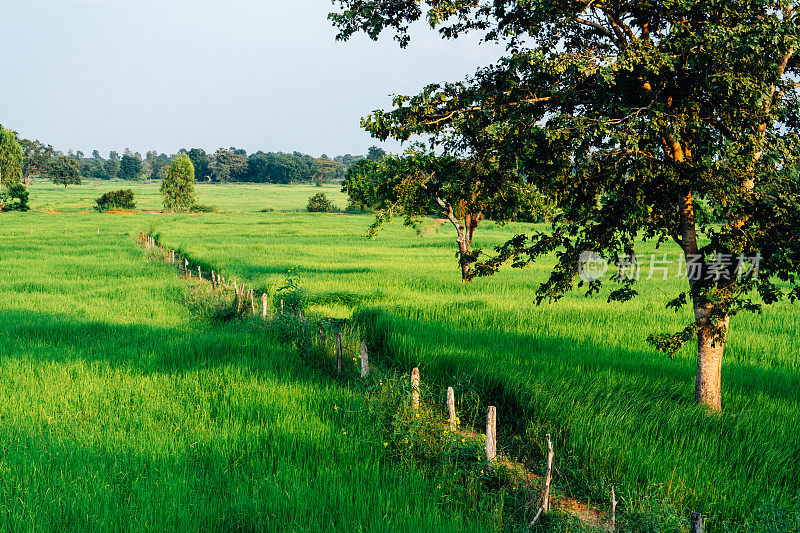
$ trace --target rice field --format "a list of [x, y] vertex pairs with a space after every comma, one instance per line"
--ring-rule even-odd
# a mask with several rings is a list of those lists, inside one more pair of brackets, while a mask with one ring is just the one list
[[386, 461], [383, 446], [374, 432], [375, 425], [359, 393], [315, 371], [296, 358], [292, 348], [259, 330], [232, 323], [212, 323], [193, 314], [185, 304], [190, 287], [165, 265], [147, 261], [133, 237], [148, 215], [43, 214], [3, 215], [0, 230], [0, 508], [0, 529], [8, 531], [410, 531], [420, 527], [432, 531], [486, 531], [489, 526], [482, 516], [467, 516], [441, 505], [441, 480]]
[[[417, 365], [432, 391], [454, 385], [457, 395], [478, 394], [482, 405], [498, 405], [500, 447], [541, 471], [544, 433], [553, 433], [557, 452], [556, 490], [585, 500], [607, 502], [612, 483], [625, 513], [653, 517], [641, 531], [671, 531], [662, 516], [704, 512], [707, 530], [797, 531], [800, 494], [800, 323], [796, 309], [786, 303], [734, 319], [723, 369], [724, 415], [710, 418], [693, 406], [694, 359], [689, 346], [671, 360], [646, 345], [647, 334], [678, 331], [689, 322], [689, 311], [669, 312], [663, 306], [686, 282], [673, 276], [641, 282], [639, 298], [627, 304], [606, 303], [604, 294], [587, 298], [576, 292], [551, 305], [535, 306], [533, 292], [548, 270], [544, 263], [522, 271], [507, 269], [491, 278], [460, 284], [451, 227], [432, 220], [419, 235], [397, 223], [372, 240], [364, 239], [370, 215], [298, 213], [318, 187], [241, 185], [199, 186], [200, 202], [218, 206], [223, 212], [199, 215], [154, 214], [104, 215], [85, 213], [100, 193], [129, 184], [93, 183], [67, 189], [35, 183], [30, 197], [36, 214], [2, 216], [0, 264], [4, 386], [0, 414], [3, 448], [0, 495], [14, 502], [0, 520], [32, 529], [60, 523], [78, 529], [131, 524], [137, 529], [167, 524], [168, 529], [260, 529], [280, 523], [285, 530], [414, 530], [412, 516], [428, 521], [434, 530], [485, 528], [479, 516], [458, 516], [436, 503], [436, 480], [381, 461], [380, 443], [371, 443], [368, 417], [343, 429], [329, 405], [358, 404], [358, 394], [292, 361], [286, 346], [230, 325], [193, 320], [182, 303], [184, 284], [162, 265], [144, 263], [131, 236], [143, 229], [159, 236], [161, 242], [261, 290], [275, 291], [291, 268], [307, 292], [311, 317], [353, 318], [368, 337], [381, 363], [404, 373]], [[476, 246], [488, 247], [531, 226], [488, 223], [476, 231]], [[140, 209], [158, 210], [157, 184], [135, 185]], [[346, 201], [333, 185], [321, 189], [342, 208]], [[644, 244], [641, 253], [678, 253]], [[469, 420], [480, 427], [481, 409]], [[322, 476], [321, 485], [303, 477]], [[287, 421], [277, 414], [292, 411]]]

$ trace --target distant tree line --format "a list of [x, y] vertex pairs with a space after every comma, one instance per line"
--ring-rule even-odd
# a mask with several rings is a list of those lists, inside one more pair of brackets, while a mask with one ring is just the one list
[[[210, 154], [201, 148], [181, 149], [178, 154], [169, 155], [148, 150], [144, 155], [126, 148], [121, 155], [116, 151], [112, 151], [104, 158], [97, 149], [87, 156], [84, 152], [70, 150], [65, 154], [38, 140], [19, 139], [23, 153], [22, 174], [21, 181], [26, 187], [33, 178], [49, 178], [60, 184], [67, 185], [80, 182], [80, 178], [134, 180], [162, 180], [169, 166], [180, 156], [187, 155], [194, 165], [196, 181], [222, 183], [231, 182], [276, 183], [313, 182], [319, 183], [343, 179], [349, 167], [354, 163], [366, 157], [359, 155], [342, 155], [331, 158], [326, 155], [315, 157], [297, 152], [290, 153], [258, 151], [249, 155], [244, 149], [234, 147], [221, 148]], [[371, 147], [368, 157], [382, 157], [384, 151], [375, 147]]]

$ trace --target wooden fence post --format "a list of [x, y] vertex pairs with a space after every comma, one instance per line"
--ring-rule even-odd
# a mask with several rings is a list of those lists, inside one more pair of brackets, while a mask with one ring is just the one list
[[265, 292], [263, 295], [262, 293], [262, 317], [266, 319], [267, 315], [267, 310], [268, 296]]
[[336, 332], [336, 345], [337, 367], [337, 374], [341, 374], [342, 370], [342, 347], [341, 332]]
[[497, 421], [496, 406], [489, 406], [487, 413], [486, 440], [486, 456], [489, 463], [493, 462], [496, 456], [497, 445], [496, 424]]
[[198, 269], [198, 279], [202, 280], [202, 273], [201, 268], [198, 264], [197, 271]]
[[284, 300], [282, 299], [281, 298], [280, 303], [281, 315], [285, 314], [284, 313]]
[[212, 290], [215, 290], [216, 288], [216, 276], [214, 270], [211, 270], [211, 276]]
[[255, 314], [256, 312], [256, 305], [254, 297], [254, 293], [253, 289], [250, 289], [249, 297], [250, 295], [252, 313]]
[[547, 433], [546, 438], [548, 449], [548, 464], [545, 482], [545, 489], [543, 503], [543, 508], [546, 513], [550, 508], [550, 489], [552, 477], [552, 473], [554, 454], [550, 433]]
[[412, 397], [412, 407], [414, 410], [418, 410], [420, 405], [420, 396], [419, 392], [420, 384], [420, 374], [419, 369], [416, 367], [412, 369], [411, 379]]
[[615, 494], [615, 488], [612, 484], [611, 489], [611, 522], [610, 527], [611, 533], [615, 533], [616, 529], [616, 508], [617, 502]]
[[703, 518], [701, 513], [692, 513], [691, 518], [691, 527], [690, 529], [691, 533], [703, 533]]
[[366, 343], [362, 342], [360, 346], [361, 366], [361, 377], [363, 378], [367, 376], [369, 372], [369, 367], [368, 352]]
[[457, 426], [456, 421], [454, 390], [452, 387], [448, 387], [447, 392], [447, 403], [449, 418], [449, 423], [451, 431], [455, 430]]

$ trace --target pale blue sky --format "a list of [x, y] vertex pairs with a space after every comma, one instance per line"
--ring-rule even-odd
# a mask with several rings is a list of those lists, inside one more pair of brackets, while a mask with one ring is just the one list
[[[120, 150], [174, 152], [183, 147], [202, 147], [208, 150], [234, 145], [251, 151], [300, 151], [312, 154], [364, 153], [375, 141], [359, 128], [359, 118], [374, 109], [390, 107], [392, 93], [415, 93], [429, 82], [458, 80], [499, 57], [499, 49], [470, 40], [444, 41], [422, 26], [408, 49], [401, 50], [387, 33], [377, 44], [361, 35], [346, 43], [334, 42], [335, 31], [325, 17], [334, 6], [327, 0], [0, 0], [2, 11], [0, 23], [5, 50], [3, 83], [0, 87], [0, 123], [27, 137], [40, 139], [64, 150]], [[398, 146], [389, 142], [385, 147], [396, 151]]]

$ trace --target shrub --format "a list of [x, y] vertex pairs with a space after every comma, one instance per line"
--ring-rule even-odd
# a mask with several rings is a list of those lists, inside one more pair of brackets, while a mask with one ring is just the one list
[[134, 192], [130, 189], [121, 189], [104, 193], [100, 198], [96, 199], [97, 205], [95, 209], [102, 212], [114, 209], [129, 210], [133, 210], [137, 207], [134, 201]]
[[170, 211], [189, 211], [196, 202], [196, 195], [194, 190], [195, 178], [195, 174], [194, 167], [188, 155], [182, 154], [173, 161], [168, 168], [162, 181], [161, 192], [165, 210]]
[[331, 212], [337, 210], [336, 206], [326, 197], [325, 193], [318, 193], [310, 198], [308, 202], [307, 208], [306, 208], [308, 212]]
[[25, 187], [20, 184], [15, 184], [8, 188], [8, 191], [0, 195], [0, 211], [16, 211], [27, 212], [29, 209], [28, 202], [29, 194]]
[[194, 204], [190, 209], [190, 213], [214, 213], [218, 211], [218, 210], [215, 206], [203, 204]]

